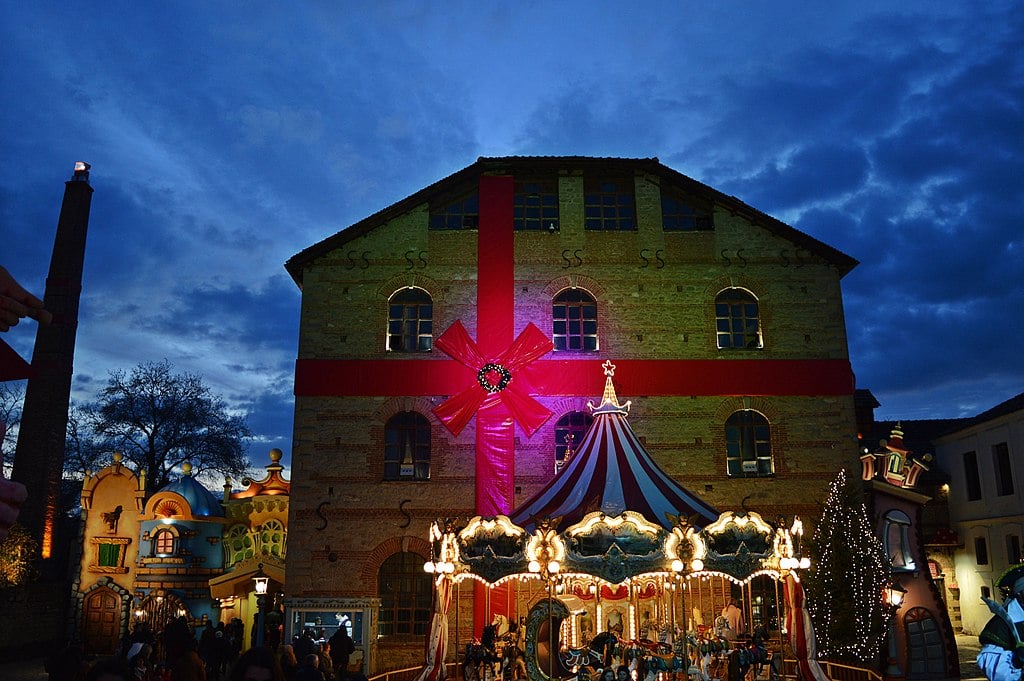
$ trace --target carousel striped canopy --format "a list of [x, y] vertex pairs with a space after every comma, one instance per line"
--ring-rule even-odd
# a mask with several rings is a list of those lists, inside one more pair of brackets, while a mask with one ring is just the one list
[[609, 516], [617, 516], [627, 510], [639, 513], [649, 521], [670, 530], [673, 525], [672, 516], [681, 516], [700, 528], [718, 519], [720, 513], [670, 477], [653, 459], [630, 427], [626, 419], [630, 402], [619, 404], [612, 380], [615, 366], [609, 361], [604, 364], [606, 379], [603, 397], [600, 406], [587, 405], [593, 410], [594, 420], [571, 459], [542, 490], [513, 511], [509, 518], [516, 524], [532, 530], [536, 519], [561, 516], [560, 528], [579, 522], [589, 512], [600, 511]]

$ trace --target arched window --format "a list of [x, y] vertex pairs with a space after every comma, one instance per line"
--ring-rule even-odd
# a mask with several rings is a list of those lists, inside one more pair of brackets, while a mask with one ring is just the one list
[[378, 595], [381, 603], [379, 615], [378, 636], [385, 636], [406, 634], [423, 635], [427, 633], [431, 612], [432, 585], [430, 577], [423, 569], [425, 558], [417, 554], [409, 552], [401, 552], [392, 555], [384, 561], [378, 572]]
[[177, 538], [174, 532], [169, 529], [161, 529], [156, 532], [153, 538], [153, 547], [155, 556], [171, 556], [175, 555], [177, 546]]
[[281, 522], [275, 519], [271, 519], [260, 525], [258, 530], [259, 548], [260, 555], [269, 555], [281, 558], [285, 558], [286, 532]]
[[407, 287], [395, 292], [389, 300], [387, 350], [393, 352], [423, 352], [430, 351], [432, 347], [432, 300], [429, 294], [421, 288]]
[[740, 477], [758, 477], [771, 476], [773, 472], [769, 423], [765, 416], [753, 410], [739, 410], [730, 415], [725, 424], [727, 455], [727, 471], [729, 476]]
[[593, 297], [582, 289], [575, 288], [563, 290], [553, 299], [553, 338], [554, 350], [559, 351], [570, 350], [595, 351], [599, 350], [597, 319], [597, 304]]
[[594, 420], [590, 414], [580, 411], [573, 411], [567, 413], [560, 418], [555, 425], [555, 466], [556, 470], [567, 462], [566, 457], [568, 446], [567, 436], [572, 435], [572, 449], [576, 452], [584, 435]]
[[886, 552], [891, 561], [891, 565], [894, 570], [911, 571], [917, 569], [912, 553], [909, 532], [911, 525], [911, 519], [905, 512], [898, 510], [890, 510], [885, 515], [884, 540]]
[[237, 524], [231, 527], [226, 538], [225, 549], [227, 565], [231, 566], [254, 556], [254, 542], [248, 526], [244, 524]]
[[763, 347], [757, 299], [748, 291], [738, 288], [726, 288], [717, 295], [715, 303], [717, 334], [717, 344], [719, 349], [758, 349]]
[[397, 413], [386, 422], [385, 430], [384, 480], [428, 480], [430, 476], [430, 425], [428, 420], [419, 413], [410, 411]]

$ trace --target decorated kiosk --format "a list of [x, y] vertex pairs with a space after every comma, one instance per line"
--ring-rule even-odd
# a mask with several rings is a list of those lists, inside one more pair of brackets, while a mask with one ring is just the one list
[[[444, 679], [449, 637], [448, 613], [455, 583], [474, 579], [509, 601], [483, 632], [453, 632], [462, 678], [485, 681], [490, 675], [544, 681], [559, 678], [597, 679], [602, 670], [625, 665], [637, 681], [675, 675], [702, 679], [727, 678], [768, 663], [773, 652], [781, 663], [782, 591], [802, 597], [796, 572], [811, 563], [801, 556], [801, 521], [769, 523], [753, 512], [721, 514], [672, 479], [654, 461], [625, 420], [631, 403], [620, 404], [613, 385], [614, 365], [604, 362], [605, 386], [600, 405], [591, 405], [595, 419], [574, 454], [547, 486], [508, 516], [475, 517], [462, 524], [453, 519], [439, 519], [430, 528], [432, 555], [424, 570], [435, 575], [434, 610], [423, 669], [416, 681]], [[786, 626], [791, 635], [808, 623], [801, 604], [791, 599], [785, 616], [800, 618]], [[713, 667], [732, 651], [733, 674]], [[801, 669], [806, 679], [823, 678], [818, 669]], [[793, 645], [798, 657], [808, 649]]]

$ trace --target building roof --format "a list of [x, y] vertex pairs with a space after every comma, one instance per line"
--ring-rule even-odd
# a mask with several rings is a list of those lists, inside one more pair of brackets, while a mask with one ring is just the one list
[[660, 468], [634, 433], [626, 420], [629, 403], [619, 405], [612, 381], [614, 366], [605, 361], [606, 382], [601, 404], [594, 409], [594, 420], [571, 459], [543, 489], [512, 512], [510, 521], [524, 527], [532, 527], [535, 519], [561, 517], [560, 525], [564, 527], [578, 522], [588, 513], [600, 511], [610, 516], [617, 516], [627, 510], [637, 512], [649, 521], [667, 529], [675, 526], [671, 516], [681, 516], [700, 528], [718, 519], [719, 512], [678, 483]]
[[450, 195], [472, 182], [481, 174], [496, 174], [550, 172], [596, 168], [602, 171], [642, 173], [661, 179], [685, 192], [712, 202], [787, 240], [835, 265], [841, 277], [854, 268], [858, 261], [834, 248], [750, 206], [734, 196], [728, 195], [661, 164], [657, 158], [639, 159], [585, 157], [575, 156], [540, 156], [534, 157], [515, 156], [511, 157], [479, 157], [476, 162], [432, 184], [317, 243], [310, 246], [291, 257], [284, 265], [301, 289], [303, 278], [303, 269], [314, 260], [371, 231], [385, 222], [408, 212], [423, 203]]
[[225, 513], [219, 499], [192, 476], [192, 465], [186, 462], [182, 467], [182, 475], [178, 480], [167, 485], [157, 492], [173, 492], [183, 497], [188, 503], [194, 517], [223, 517]]

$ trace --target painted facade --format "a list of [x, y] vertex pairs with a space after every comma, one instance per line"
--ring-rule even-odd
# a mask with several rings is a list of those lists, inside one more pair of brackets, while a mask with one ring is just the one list
[[897, 425], [877, 451], [862, 454], [862, 477], [868, 484], [869, 511], [876, 520], [878, 533], [891, 563], [891, 582], [896, 591], [903, 594], [901, 602], [895, 605], [895, 614], [888, 644], [886, 672], [887, 678], [905, 678], [913, 680], [958, 678], [960, 673], [955, 637], [943, 598], [929, 568], [922, 527], [922, 510], [931, 498], [915, 489], [922, 475], [929, 470], [933, 462], [930, 453], [917, 457], [904, 444], [902, 429]]
[[124, 465], [120, 454], [115, 454], [113, 464], [85, 478], [82, 495], [82, 557], [73, 589], [73, 611], [68, 638], [81, 640], [88, 653], [112, 654], [134, 626], [144, 623], [158, 634], [169, 620], [185, 615], [196, 629], [209, 621], [229, 623], [235, 616], [250, 625], [256, 621], [257, 607], [253, 577], [268, 575], [270, 587], [264, 605], [268, 614], [272, 611], [284, 582], [283, 563], [286, 553], [289, 482], [282, 477], [281, 452], [274, 449], [263, 480], [244, 480], [245, 489], [233, 492], [228, 482], [221, 497], [214, 494], [193, 477], [190, 464], [182, 465], [182, 477], [145, 499], [144, 473], [137, 474]]

